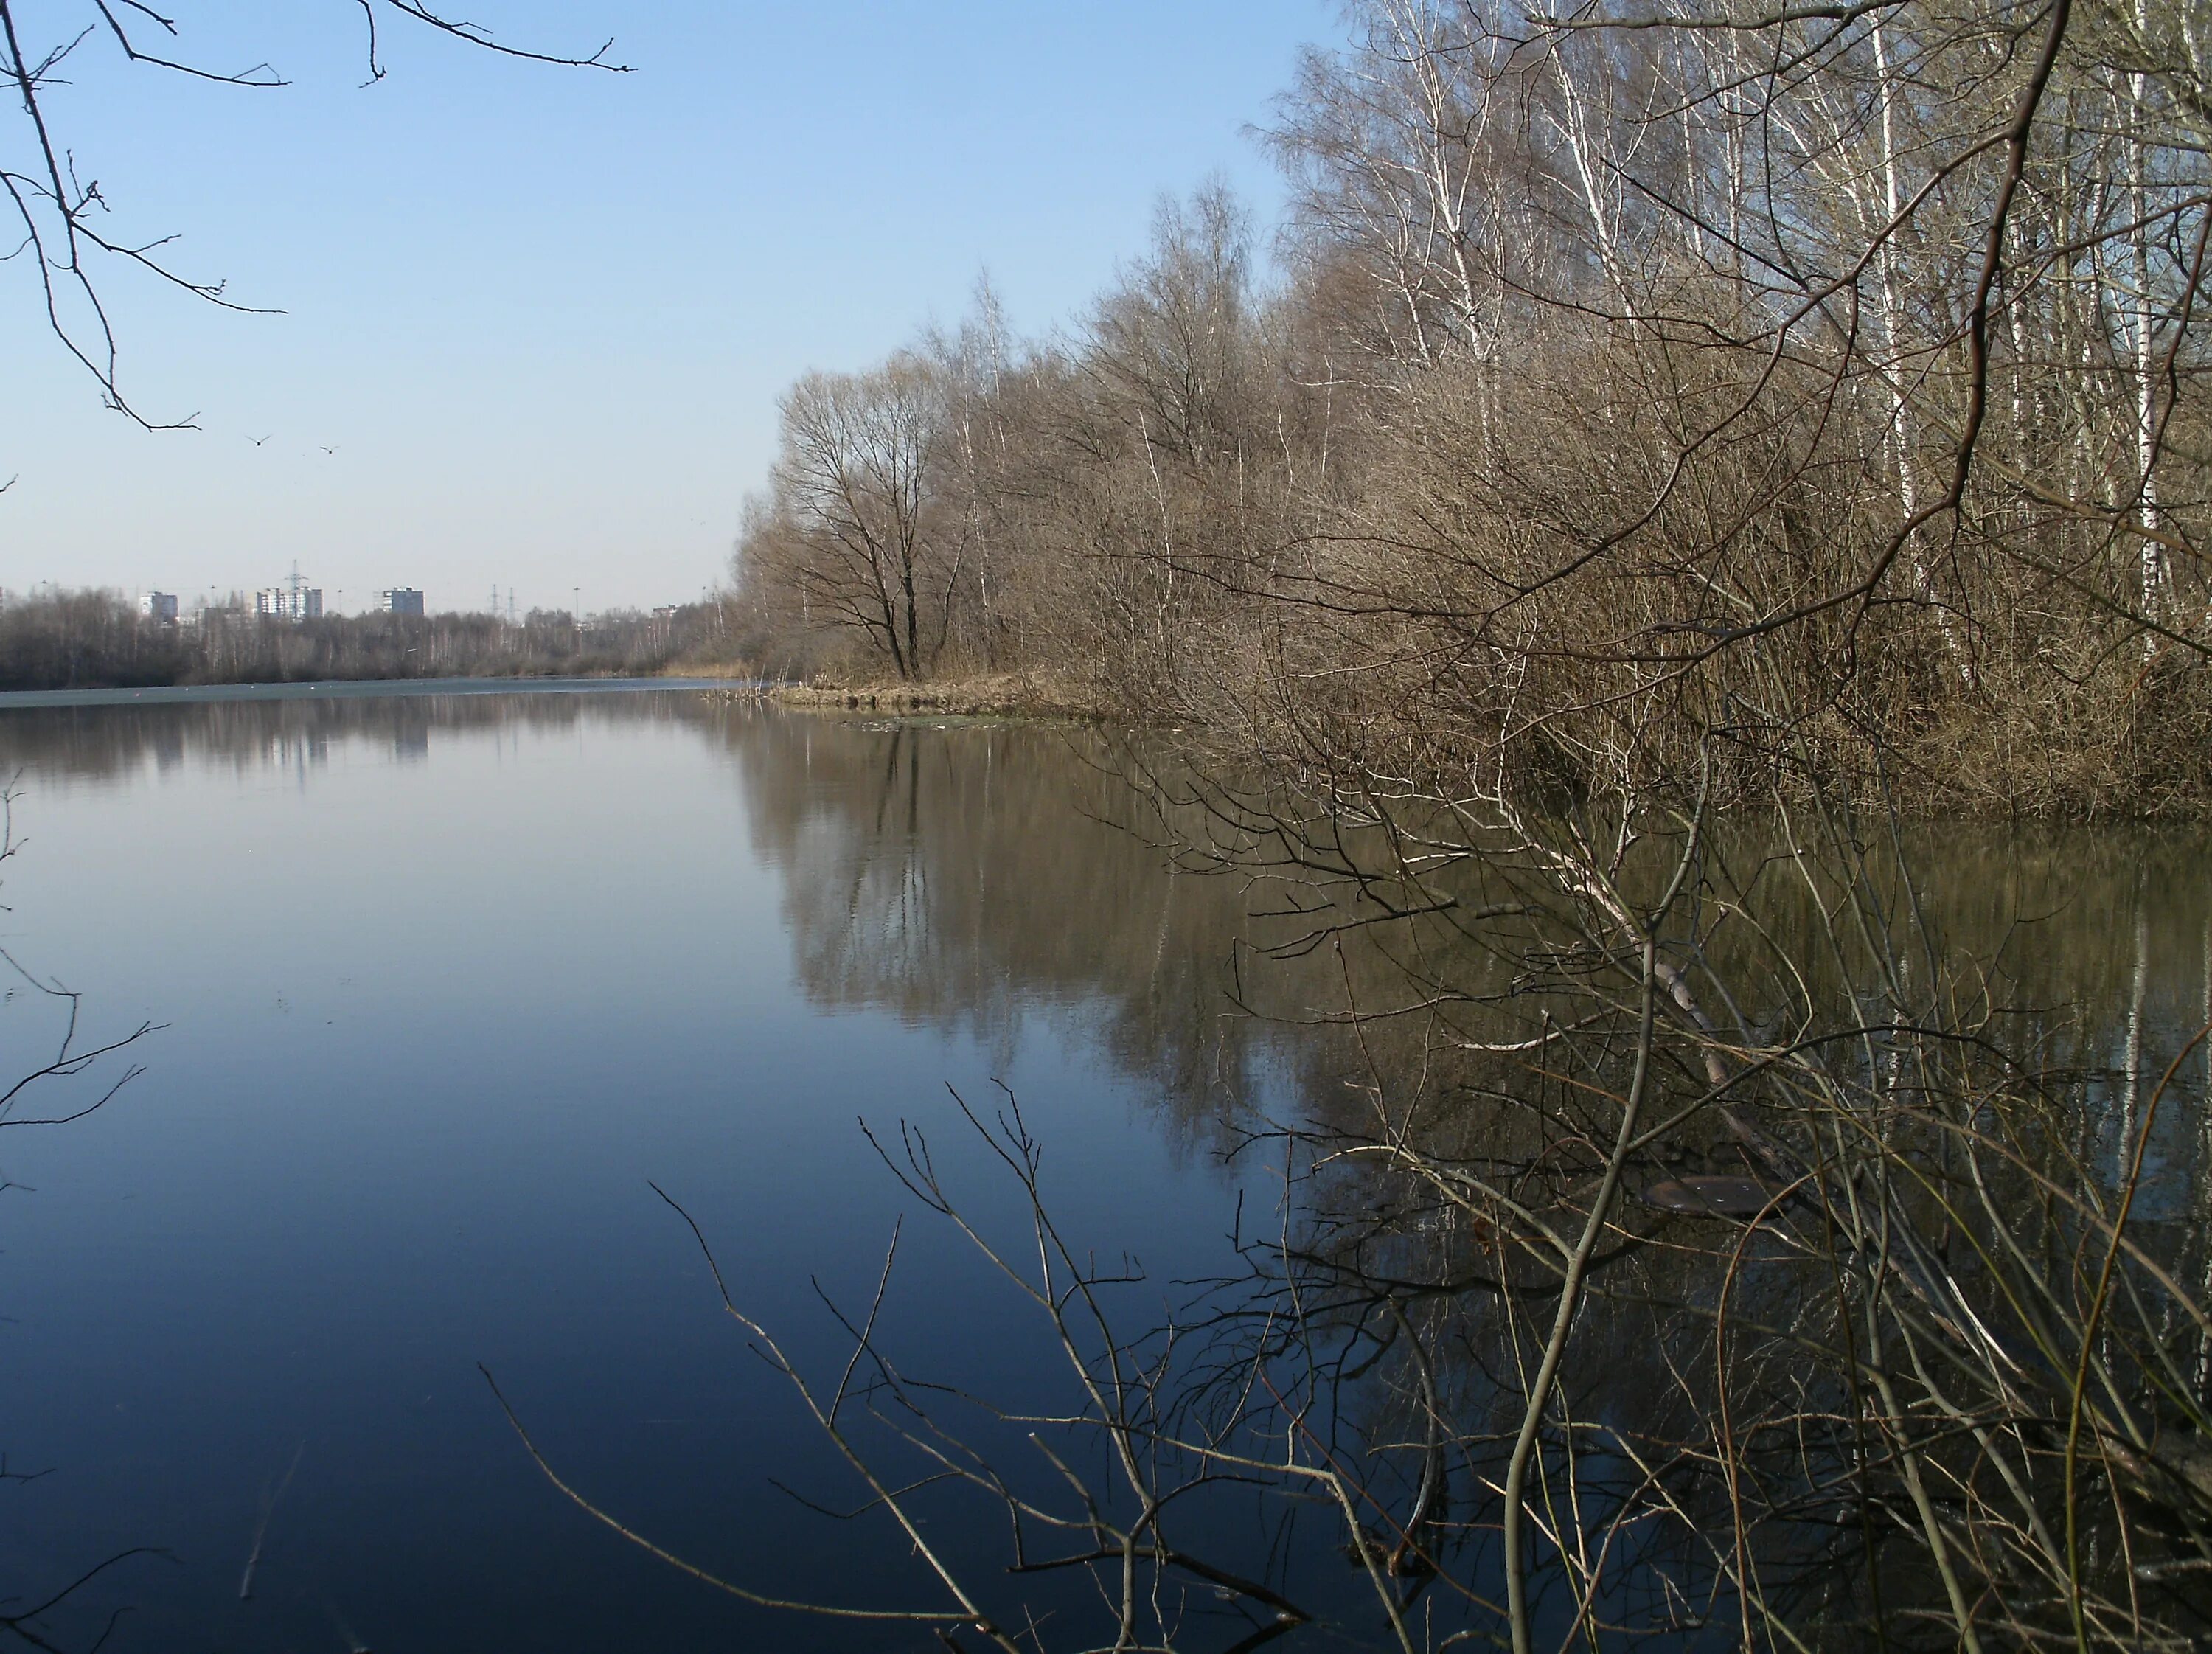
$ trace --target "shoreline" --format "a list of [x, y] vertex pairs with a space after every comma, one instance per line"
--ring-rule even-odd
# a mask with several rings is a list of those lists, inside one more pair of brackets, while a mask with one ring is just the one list
[[1031, 718], [1099, 722], [1105, 717], [1094, 705], [1064, 685], [1034, 673], [1005, 673], [911, 684], [784, 684], [763, 686], [762, 697], [787, 708], [822, 712], [861, 712], [896, 715], [933, 714], [959, 716]]

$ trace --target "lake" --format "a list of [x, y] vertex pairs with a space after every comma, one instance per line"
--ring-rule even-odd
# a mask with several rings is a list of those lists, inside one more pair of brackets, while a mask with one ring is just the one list
[[[809, 1284], [866, 1298], [906, 1197], [859, 1129], [921, 1123], [986, 1219], [1018, 1217], [945, 1090], [989, 1101], [1003, 1080], [1048, 1146], [1047, 1179], [1068, 1227], [1110, 1249], [1136, 1241], [1163, 1277], [1218, 1263], [1233, 1192], [1207, 1145], [1209, 1098], [1271, 1084], [1267, 1043], [1228, 1019], [1218, 984], [1232, 908], [1218, 882], [1168, 877], [1153, 851], [1085, 815], [1103, 784], [1051, 730], [847, 724], [659, 688], [574, 693], [280, 695], [0, 713], [0, 751], [20, 767], [5, 944], [26, 969], [81, 991], [88, 1040], [161, 1025], [126, 1055], [146, 1072], [86, 1120], [2, 1135], [5, 1433], [9, 1468], [50, 1474], [0, 1492], [10, 1591], [28, 1598], [131, 1545], [168, 1552], [121, 1562], [56, 1620], [80, 1636], [127, 1605], [113, 1647], [442, 1649], [725, 1646], [768, 1628], [826, 1646], [836, 1628], [768, 1619], [641, 1556], [560, 1499], [530, 1462], [477, 1369], [489, 1368], [561, 1472], [659, 1542], [738, 1579], [837, 1599], [915, 1583], [769, 1487], [771, 1476], [848, 1499], [790, 1396], [720, 1313], [696, 1245], [654, 1183], [698, 1220], [753, 1313], [807, 1364], [836, 1363], [845, 1347]], [[887, 1341], [940, 1376], [1020, 1389], [1053, 1359], [948, 1234], [908, 1222], [885, 1320]], [[8, 1006], [11, 1060], [55, 1032], [54, 1006], [18, 992]], [[241, 1577], [270, 1500], [295, 1461], [243, 1602]]]
[[[962, 1114], [955, 1092], [991, 1121], [1012, 1097], [1042, 1148], [1041, 1186], [1073, 1244], [1139, 1264], [1121, 1297], [1139, 1322], [1239, 1266], [1233, 1240], [1276, 1200], [1264, 1152], [1226, 1156], [1253, 1123], [1326, 1110], [1357, 1073], [1352, 1055], [1297, 1014], [1324, 1004], [1322, 964], [1285, 964], [1273, 981], [1279, 1020], [1252, 1018], [1252, 891], [1169, 865], [1088, 734], [1042, 726], [787, 714], [720, 692], [653, 685], [499, 691], [430, 684], [0, 708], [0, 754], [17, 775], [4, 945], [29, 976], [81, 993], [80, 1049], [159, 1025], [127, 1049], [18, 1104], [17, 1119], [92, 1102], [131, 1062], [144, 1069], [99, 1110], [66, 1125], [0, 1132], [0, 1450], [27, 1481], [0, 1486], [1, 1590], [31, 1602], [127, 1551], [42, 1622], [60, 1646], [127, 1649], [441, 1650], [933, 1646], [921, 1630], [805, 1621], [744, 1603], [643, 1554], [562, 1497], [531, 1459], [484, 1372], [563, 1480], [653, 1542], [754, 1591], [846, 1604], [940, 1606], [898, 1536], [809, 1508], [866, 1502], [785, 1384], [728, 1317], [679, 1203], [709, 1243], [738, 1305], [827, 1388], [853, 1346], [818, 1293], [863, 1317], [903, 1219], [877, 1338], [908, 1372], [1019, 1408], [1060, 1406], [1069, 1383], [1049, 1329], [884, 1162], [904, 1122], [925, 1134], [942, 1183], [988, 1237], [1032, 1245], [1023, 1191]], [[1948, 837], [1958, 924], [2016, 966], [2014, 1000], [2048, 1005], [2075, 994], [2113, 1008], [2083, 1037], [2118, 1066], [2127, 1039], [2169, 1055], [2203, 1014], [2210, 880], [2193, 843], [2112, 835]], [[0, 1016], [13, 1074], [52, 1056], [65, 1005], [18, 979]], [[1276, 1560], [1325, 1602], [1358, 1595], [1323, 1516]], [[2195, 1114], [2174, 1110], [2158, 1147], [2176, 1172], [2145, 1204], [2173, 1219], [2200, 1164]], [[946, 1529], [939, 1541], [966, 1563], [996, 1569], [1004, 1535]]]

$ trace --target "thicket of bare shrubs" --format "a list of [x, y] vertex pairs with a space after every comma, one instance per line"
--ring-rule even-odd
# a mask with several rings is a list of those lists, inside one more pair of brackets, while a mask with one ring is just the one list
[[[2203, 1229], [2205, 1032], [2156, 1021], [2143, 930], [2125, 991], [2038, 999], [1945, 924], [1909, 814], [1948, 807], [2125, 814], [2202, 806], [2212, 734], [2200, 280], [2212, 212], [2212, 26], [2192, 9], [2083, 0], [1769, 6], [1762, 0], [1623, 0], [1553, 16], [1496, 0], [1361, 0], [1349, 50], [1309, 58], [1272, 135], [1297, 186], [1282, 283], [1257, 290], [1245, 230], [1218, 192], [1163, 212], [1155, 243], [1067, 338], [1016, 349], [991, 311], [873, 374], [810, 379], [786, 403], [783, 455], [738, 555], [742, 586], [796, 659], [905, 675], [1046, 664], [1110, 705], [1187, 724], [1194, 752], [1124, 754], [1182, 860], [1247, 879], [1287, 930], [1275, 952], [1337, 964], [1346, 1070], [1293, 1118], [1243, 1124], [1283, 1180], [1280, 1211], [1240, 1238], [1243, 1268], [1154, 1324], [1123, 1315], [1133, 1286], [1054, 1227], [1037, 1147], [1015, 1111], [975, 1116], [1033, 1202], [1023, 1255], [975, 1231], [914, 1140], [884, 1146], [921, 1205], [969, 1230], [1068, 1358], [1072, 1402], [981, 1412], [972, 1435], [851, 1316], [852, 1359], [833, 1390], [792, 1371], [807, 1404], [934, 1576], [934, 1602], [896, 1615], [1006, 1648], [1255, 1646], [1310, 1625], [1388, 1647], [2185, 1648], [2212, 1628], [2212, 1253]], [[986, 1580], [926, 1542], [939, 1506], [964, 1495], [1014, 1534], [1015, 1582]], [[1308, 1513], [1308, 1549], [1199, 1514], [1211, 1498]], [[1082, 1616], [1035, 1579], [1073, 1573], [1096, 1584]]]
[[1858, 773], [1878, 745], [1895, 788], [1917, 804], [2132, 813], [2200, 800], [2212, 714], [2201, 556], [2208, 441], [2197, 316], [2207, 118], [2197, 26], [2182, 9], [1890, 4], [1767, 13], [1750, 4], [1597, 9], [1556, 19], [1489, 1], [1379, 0], [1356, 9], [1352, 50], [1310, 57], [1269, 137], [1296, 186], [1279, 281], [1261, 283], [1251, 228], [1218, 189], [1163, 209], [1152, 245], [1065, 335], [1012, 341], [987, 292], [970, 321], [866, 373], [812, 374], [786, 398], [782, 455], [738, 556], [739, 585], [776, 636], [775, 663], [906, 678], [1049, 664], [1112, 706], [1213, 723], [1327, 716], [1465, 756], [1519, 744], [1531, 774], [1603, 786], [1625, 765], [1678, 766], [1715, 727], [1735, 733], [1727, 787], [1763, 787], [1776, 742]]

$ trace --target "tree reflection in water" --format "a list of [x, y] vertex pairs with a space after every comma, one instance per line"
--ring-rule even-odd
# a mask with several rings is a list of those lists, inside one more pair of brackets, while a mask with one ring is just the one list
[[[940, 1553], [949, 1579], [899, 1607], [958, 1642], [1224, 1648], [1275, 1635], [1430, 1647], [1450, 1639], [1720, 1646], [2186, 1645], [2211, 1566], [2204, 1189], [2208, 892], [2194, 843], [2137, 832], [1887, 831], [1828, 819], [1672, 825], [1593, 862], [1591, 820], [1507, 824], [1450, 854], [1316, 829], [1284, 795], [1246, 790], [1079, 729], [792, 716], [708, 696], [245, 703], [115, 710], [60, 734], [53, 721], [0, 724], [18, 756], [91, 782], [196, 762], [313, 775], [317, 753], [459, 727], [647, 720], [690, 729], [729, 753], [757, 853], [775, 867], [799, 980], [820, 1005], [878, 1006], [1009, 1049], [1025, 1022], [1091, 1044], [1142, 1085], [1182, 1143], [1227, 1158], [1247, 1195], [1220, 1280], [1165, 1282], [1057, 1237], [1054, 1169], [1008, 1099], [968, 1099], [1028, 1207], [1019, 1230], [970, 1220], [1067, 1365], [1052, 1391], [989, 1408], [908, 1371], [850, 1304], [851, 1369], [795, 1374], [879, 1485], [806, 1496], [858, 1514], [852, 1542], [913, 1554], [893, 1506]], [[876, 1129], [920, 1216], [951, 1223], [987, 1204], [887, 1118]], [[1017, 1574], [976, 1543], [1012, 1535]]]
[[[1067, 1352], [1076, 1406], [955, 1422], [853, 1321], [859, 1392], [889, 1432], [873, 1500], [910, 1523], [961, 1481], [1011, 1523], [1016, 1576], [1089, 1570], [1103, 1621], [1039, 1632], [1023, 1615], [1069, 1600], [944, 1573], [945, 1621], [1011, 1646], [1246, 1646], [1315, 1621], [1409, 1649], [1459, 1640], [1769, 1645], [2193, 1645], [2212, 1562], [2208, 1234], [2192, 1218], [2203, 1186], [2212, 931], [2193, 845], [2143, 835], [1910, 830], [1826, 818], [1620, 830], [1594, 820], [1509, 821], [1413, 847], [1085, 734], [771, 720], [739, 745], [746, 764], [836, 772], [836, 786], [757, 785], [754, 834], [787, 872], [787, 914], [811, 993], [1004, 1029], [1042, 994], [1106, 1005], [1097, 1035], [1194, 1139], [1280, 1168], [1281, 1210], [1239, 1226], [1244, 1270], [1146, 1320], [1138, 1282], [1060, 1242], [1030, 1132], [1012, 1105], [970, 1116], [1034, 1200], [1031, 1261], [970, 1230]], [[969, 1228], [925, 1149], [908, 1139], [885, 1157], [921, 1204]], [[1012, 1426], [1042, 1429], [1057, 1499], [1016, 1469]], [[1192, 873], [1159, 885], [1139, 871], [1164, 853]], [[1190, 1639], [1201, 1600], [1241, 1616]], [[1249, 1082], [1273, 1068], [1295, 1083], [1264, 1099]], [[1073, 857], [1073, 834], [1121, 834]]]

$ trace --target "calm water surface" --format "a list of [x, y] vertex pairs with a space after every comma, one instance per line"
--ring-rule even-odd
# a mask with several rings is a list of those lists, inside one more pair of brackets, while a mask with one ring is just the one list
[[[632, 1550], [555, 1493], [530, 1461], [477, 1371], [489, 1368], [562, 1475], [640, 1530], [731, 1578], [782, 1595], [939, 1607], [898, 1544], [793, 1504], [771, 1477], [832, 1504], [856, 1501], [778, 1378], [747, 1353], [664, 1188], [710, 1237], [738, 1299], [811, 1371], [834, 1373], [849, 1348], [813, 1289], [857, 1306], [907, 1213], [882, 1339], [911, 1371], [1019, 1405], [1048, 1403], [1066, 1382], [1042, 1329], [897, 1186], [859, 1128], [915, 1122], [987, 1230], [1018, 1237], [1017, 1194], [960, 1121], [946, 1087], [988, 1103], [1003, 1080], [1047, 1145], [1046, 1192], [1070, 1233], [1109, 1251], [1134, 1244], [1158, 1288], [1227, 1268], [1240, 1183], [1218, 1153], [1233, 1119], [1296, 1113], [1347, 1095], [1339, 1062], [1302, 1031], [1230, 1014], [1230, 957], [1248, 899], [1230, 880], [1170, 874], [1140, 838], [1100, 824], [1125, 804], [1073, 737], [1042, 728], [787, 715], [682, 688], [453, 694], [405, 689], [0, 708], [0, 767], [21, 771], [0, 933], [26, 969], [82, 991], [87, 1038], [163, 1025], [128, 1054], [146, 1069], [103, 1110], [67, 1127], [0, 1133], [0, 1444], [30, 1481], [0, 1483], [0, 1591], [29, 1602], [134, 1546], [49, 1622], [61, 1646], [88, 1647], [118, 1609], [110, 1649], [278, 1651], [933, 1646], [925, 1633], [798, 1622], [733, 1602]], [[2172, 1050], [2212, 1003], [2207, 866], [2192, 842], [1947, 834], [1937, 846], [1948, 928], [2001, 965], [2009, 1006], [2090, 1002], [2087, 1063]], [[18, 985], [0, 1012], [11, 1076], [59, 1039], [58, 1005]], [[2155, 1152], [2179, 1168], [2199, 1164], [2201, 1116], [2173, 1110]], [[994, 1531], [938, 1536], [991, 1575], [1006, 1559]], [[2185, 1219], [2194, 1173], [2154, 1190], [2149, 1219]], [[113, 1065], [54, 1086], [39, 1112], [95, 1096]], [[1358, 1584], [1326, 1543], [1314, 1594]]]
[[[981, 1098], [1004, 1079], [1048, 1144], [1048, 1183], [1068, 1228], [1109, 1248], [1137, 1242], [1162, 1278], [1219, 1266], [1232, 1191], [1200, 1123], [1209, 1099], [1273, 1085], [1268, 1047], [1225, 1019], [1217, 977], [1233, 919], [1220, 882], [1168, 877], [1152, 852], [1085, 817], [1101, 783], [1050, 731], [842, 723], [763, 712], [690, 691], [272, 698], [0, 711], [0, 753], [21, 770], [5, 945], [29, 969], [81, 990], [93, 1039], [162, 1023], [132, 1054], [147, 1069], [103, 1111], [65, 1128], [5, 1133], [0, 1210], [0, 1412], [9, 1467], [52, 1474], [0, 1490], [1, 1589], [29, 1598], [129, 1545], [164, 1550], [120, 1562], [53, 1623], [82, 1646], [124, 1606], [111, 1648], [455, 1650], [839, 1645], [834, 1628], [762, 1616], [637, 1554], [560, 1499], [532, 1467], [477, 1371], [488, 1366], [564, 1474], [653, 1536], [737, 1578], [786, 1593], [935, 1602], [896, 1556], [776, 1494], [767, 1477], [848, 1498], [789, 1398], [723, 1317], [691, 1237], [647, 1181], [684, 1202], [711, 1238], [743, 1302], [806, 1364], [836, 1365], [844, 1347], [809, 1285], [865, 1299], [905, 1198], [856, 1125], [918, 1122], [988, 1220], [1018, 1215], [951, 1110], [947, 1085]], [[922, 1371], [1026, 1399], [1054, 1374], [1051, 1351], [941, 1230], [908, 1222], [887, 1316], [888, 1342]], [[58, 1028], [50, 1003], [18, 992], [2, 1014], [12, 1073]], [[268, 1525], [250, 1602], [239, 1588], [270, 1494], [297, 1462]]]

